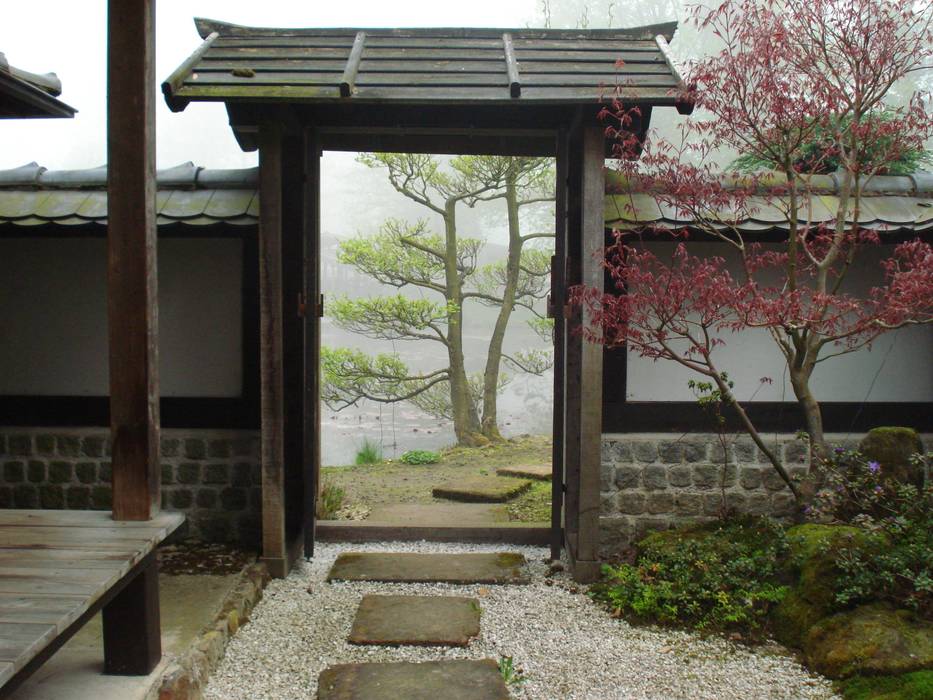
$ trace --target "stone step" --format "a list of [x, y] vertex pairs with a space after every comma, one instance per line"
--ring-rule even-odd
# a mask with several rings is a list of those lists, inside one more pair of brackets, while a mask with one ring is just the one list
[[419, 553], [350, 552], [339, 555], [328, 575], [327, 581], [367, 581], [390, 582], [467, 584], [524, 584], [529, 581], [524, 569], [526, 561], [523, 555], [509, 552], [487, 553]]
[[464, 647], [479, 634], [481, 609], [477, 598], [440, 596], [364, 595], [358, 608], [348, 640], [351, 644], [368, 645], [460, 646]]
[[531, 480], [496, 477], [479, 477], [432, 488], [432, 495], [436, 498], [461, 502], [486, 503], [500, 503], [508, 501], [527, 491], [532, 485]]
[[552, 477], [552, 465], [519, 465], [517, 466], [499, 467], [496, 471], [499, 476], [546, 481], [551, 481]]
[[325, 669], [318, 677], [318, 700], [439, 700], [509, 700], [508, 690], [494, 659], [478, 660], [452, 660], [417, 663], [408, 662], [343, 664]]

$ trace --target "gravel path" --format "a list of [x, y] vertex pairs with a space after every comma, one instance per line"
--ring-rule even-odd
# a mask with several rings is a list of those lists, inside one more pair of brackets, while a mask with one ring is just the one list
[[[331, 664], [358, 661], [389, 661], [512, 656], [527, 680], [510, 688], [515, 700], [698, 700], [835, 699], [828, 681], [812, 674], [772, 647], [754, 651], [719, 639], [703, 640], [689, 633], [633, 627], [611, 617], [576, 590], [570, 578], [558, 573], [552, 586], [544, 584], [546, 549], [531, 547], [406, 543], [361, 544], [319, 544], [314, 560], [284, 580], [271, 581], [251, 620], [231, 641], [224, 660], [212, 677], [205, 696], [206, 700], [308, 700], [314, 697], [318, 673]], [[483, 610], [480, 637], [466, 649], [357, 647], [345, 643], [361, 595], [368, 593], [470, 595], [479, 597]], [[532, 564], [533, 584], [528, 586], [451, 586], [427, 584], [325, 583], [324, 578], [335, 557], [343, 551], [502, 551], [521, 551]]]

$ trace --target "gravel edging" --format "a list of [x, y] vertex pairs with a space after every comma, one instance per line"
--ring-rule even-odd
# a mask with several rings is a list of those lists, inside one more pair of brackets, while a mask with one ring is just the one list
[[[498, 544], [393, 543], [361, 544], [318, 543], [315, 558], [285, 579], [272, 581], [254, 612], [251, 624], [235, 637], [203, 693], [206, 700], [307, 700], [316, 694], [318, 673], [332, 664], [362, 661], [423, 661], [440, 659], [513, 657], [515, 665], [522, 668], [526, 681], [509, 687], [514, 700], [838, 700], [828, 680], [809, 672], [779, 647], [748, 648], [720, 638], [703, 639], [688, 632], [636, 627], [612, 618], [587, 598], [565, 572], [556, 573], [548, 586], [547, 549]], [[412, 647], [356, 647], [346, 641], [359, 600], [365, 593], [478, 596], [483, 610], [480, 635], [468, 648]], [[528, 560], [532, 583], [524, 586], [496, 586], [421, 584], [325, 583], [324, 579], [337, 554], [347, 551], [504, 551], [522, 552]]]
[[227, 594], [212, 624], [191, 643], [186, 651], [169, 664], [158, 680], [153, 683], [146, 700], [201, 700], [211, 674], [219, 665], [224, 657], [229, 642], [250, 619], [255, 607], [262, 599], [263, 591], [271, 579], [265, 564], [255, 563], [243, 568], [239, 575], [239, 580]]

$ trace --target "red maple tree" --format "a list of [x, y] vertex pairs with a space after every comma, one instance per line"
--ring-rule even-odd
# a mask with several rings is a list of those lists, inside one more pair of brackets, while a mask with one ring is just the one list
[[[682, 140], [639, 142], [629, 128], [638, 115], [624, 106], [624, 88], [606, 115], [613, 121], [606, 134], [616, 139], [624, 191], [632, 194], [627, 216], [633, 224], [615, 232], [615, 243], [606, 249], [605, 263], [618, 289], [610, 294], [580, 287], [574, 295], [593, 312], [597, 326], [586, 331], [590, 340], [627, 347], [645, 357], [676, 362], [706, 377], [720, 401], [734, 408], [743, 426], [799, 499], [800, 491], [733, 394], [726, 372], [717, 364], [715, 352], [729, 332], [765, 328], [786, 360], [788, 377], [803, 414], [813, 457], [826, 450], [820, 405], [811, 388], [811, 377], [820, 362], [868, 346], [882, 333], [908, 325], [933, 322], [933, 247], [919, 238], [898, 244], [881, 264], [884, 281], [861, 296], [844, 283], [857, 254], [878, 245], [886, 233], [858, 226], [864, 184], [907, 153], [919, 151], [933, 132], [933, 117], [923, 95], [915, 94], [899, 105], [888, 104], [893, 88], [910, 73], [929, 65], [933, 54], [933, 1], [895, 2], [879, 0], [727, 0], [717, 7], [693, 9], [692, 20], [718, 37], [723, 49], [689, 67], [689, 91], [678, 98], [695, 102], [697, 116], [682, 127]], [[777, 207], [786, 217], [787, 236], [775, 246], [748, 241], [739, 225], [762, 206]], [[836, 165], [838, 207], [818, 223], [813, 214], [820, 172]], [[750, 156], [770, 169], [744, 177], [726, 174], [712, 161], [724, 148]], [[694, 256], [683, 240], [691, 237], [722, 242], [737, 266], [733, 276], [725, 258]], [[684, 227], [664, 226], [637, 216], [647, 194]], [[673, 255], [663, 260], [641, 244], [664, 237], [679, 239]]]

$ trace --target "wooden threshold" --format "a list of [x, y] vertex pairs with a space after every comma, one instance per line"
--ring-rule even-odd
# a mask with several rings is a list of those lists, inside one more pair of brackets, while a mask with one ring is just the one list
[[406, 526], [395, 523], [375, 521], [355, 521], [323, 520], [317, 522], [316, 537], [317, 541], [342, 542], [409, 541], [495, 543], [545, 546], [550, 542], [551, 530], [548, 523], [504, 523], [491, 526]]

